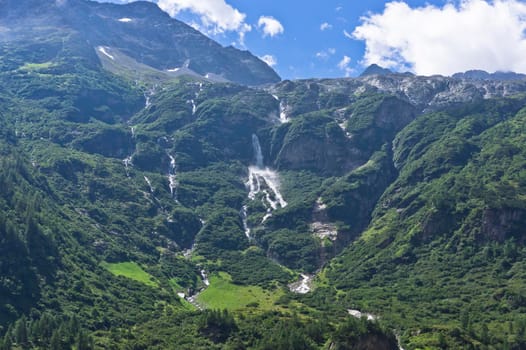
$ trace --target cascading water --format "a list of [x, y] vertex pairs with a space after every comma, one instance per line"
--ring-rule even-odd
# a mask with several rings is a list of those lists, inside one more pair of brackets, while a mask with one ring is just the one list
[[157, 85], [154, 85], [146, 91], [144, 92], [145, 104], [145, 108], [147, 108], [151, 106], [151, 97], [155, 94], [157, 87]]
[[168, 175], [170, 192], [172, 197], [173, 198], [177, 200], [176, 197], [176, 189], [177, 185], [176, 174], [176, 163], [175, 159], [172, 155], [168, 154], [168, 155], [170, 159], [170, 163]]
[[251, 235], [251, 230], [249, 226], [248, 225], [248, 216], [247, 212], [248, 208], [246, 205], [244, 205], [241, 210], [240, 214], [242, 219], [243, 227], [246, 236], [249, 240], [251, 238], [250, 233]]
[[133, 166], [132, 165], [132, 157], [131, 155], [129, 156], [123, 160], [123, 161], [125, 168], [126, 176], [129, 177], [129, 167]]
[[300, 274], [300, 280], [289, 285], [289, 288], [292, 292], [300, 294], [305, 294], [311, 291], [311, 287], [312, 281], [313, 276], [308, 275], [304, 274]]
[[[260, 143], [257, 135], [253, 134], [252, 137], [252, 143], [254, 154], [255, 165], [249, 166], [249, 177], [246, 185], [249, 191], [248, 196], [249, 200], [255, 200], [258, 193], [262, 193], [263, 195], [262, 199], [263, 203], [267, 209], [267, 212], [263, 219], [262, 223], [272, 216], [272, 211], [284, 207], [288, 204], [284, 199], [279, 189], [279, 174], [267, 167], [264, 167], [264, 160]], [[244, 207], [241, 212], [246, 236], [250, 239], [250, 229], [247, 222], [246, 207]]]
[[262, 153], [262, 150], [259, 141], [258, 136], [254, 134], [252, 134], [252, 142], [254, 154], [255, 162], [256, 160], [256, 167], [263, 169], [264, 164], [263, 162], [264, 160]]
[[288, 117], [289, 110], [289, 106], [283, 101], [280, 100], [278, 96], [273, 94], [272, 96], [275, 100], [279, 102], [279, 120], [282, 124], [285, 123], [289, 122], [290, 120]]
[[280, 119], [281, 123], [286, 123], [290, 121], [288, 117], [289, 108], [282, 100], [280, 103]]
[[149, 187], [150, 192], [153, 193], [154, 193], [154, 189], [150, 180], [148, 177], [144, 176], [144, 178], [146, 182]]

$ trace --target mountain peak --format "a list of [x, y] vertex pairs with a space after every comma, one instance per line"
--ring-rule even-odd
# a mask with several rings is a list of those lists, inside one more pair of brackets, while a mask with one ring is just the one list
[[224, 78], [229, 81], [245, 85], [258, 85], [279, 82], [280, 78], [276, 72], [264, 62], [249, 52], [230, 47], [226, 48], [184, 23], [171, 17], [152, 2], [139, 1], [128, 4], [101, 3], [87, 0], [0, 0], [2, 24], [31, 42], [38, 37], [70, 37], [74, 32], [78, 47], [82, 46], [86, 50], [94, 50], [98, 47], [105, 47], [117, 49], [125, 55], [137, 62], [161, 71], [166, 71], [182, 68], [186, 62], [190, 62], [189, 69], [204, 77], [208, 74]]
[[386, 75], [394, 73], [390, 70], [382, 67], [376, 64], [370, 64], [372, 65], [368, 66], [360, 76], [361, 77], [369, 76], [374, 75]]

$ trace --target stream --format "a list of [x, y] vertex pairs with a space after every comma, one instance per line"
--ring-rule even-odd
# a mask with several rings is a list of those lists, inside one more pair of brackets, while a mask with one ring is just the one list
[[[248, 180], [245, 185], [249, 191], [248, 196], [248, 200], [255, 200], [259, 193], [263, 193], [262, 201], [267, 211], [261, 223], [263, 223], [272, 216], [272, 212], [277, 209], [286, 207], [288, 205], [280, 191], [280, 186], [279, 175], [276, 171], [264, 166], [264, 160], [260, 143], [257, 135], [252, 134], [252, 142], [255, 164], [248, 167]], [[247, 218], [247, 206], [245, 205], [241, 210], [241, 216], [246, 237], [250, 239], [250, 235], [251, 231], [248, 225]]]

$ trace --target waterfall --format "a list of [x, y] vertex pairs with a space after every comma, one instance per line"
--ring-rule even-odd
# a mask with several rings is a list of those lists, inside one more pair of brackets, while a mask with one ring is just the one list
[[289, 285], [290, 292], [291, 291], [295, 293], [302, 294], [310, 293], [311, 289], [312, 281], [313, 276], [310, 276], [302, 273], [301, 275], [300, 273], [300, 280]]
[[247, 205], [244, 205], [240, 213], [242, 219], [243, 227], [245, 234], [245, 236], [249, 239], [251, 239], [251, 231], [248, 225], [248, 216], [247, 212], [248, 208]]
[[210, 284], [210, 282], [207, 275], [205, 270], [203, 268], [200, 272], [202, 279], [203, 282], [207, 288]]
[[156, 90], [158, 86], [159, 85], [155, 84], [154, 85], [144, 92], [145, 104], [145, 108], [147, 108], [151, 106], [151, 98], [156, 92]]
[[170, 164], [168, 173], [169, 185], [171, 196], [177, 200], [176, 197], [176, 188], [177, 184], [176, 175], [176, 163], [175, 159], [172, 155], [168, 154], [168, 155], [170, 159]]
[[131, 155], [129, 156], [123, 160], [123, 161], [125, 168], [126, 176], [129, 177], [129, 167], [132, 166], [132, 157]]
[[264, 164], [263, 161], [263, 157], [261, 147], [257, 135], [253, 134], [252, 135], [252, 141], [254, 156], [255, 162], [256, 160], [256, 165], [257, 167], [262, 169]]
[[150, 180], [148, 177], [144, 176], [144, 179], [148, 185], [151, 193], [154, 193], [154, 189]]
[[288, 114], [289, 110], [289, 108], [282, 100], [280, 103], [280, 119], [281, 123], [285, 123], [289, 122]]
[[[257, 135], [253, 134], [252, 137], [252, 143], [254, 155], [255, 165], [249, 166], [248, 169], [249, 174], [246, 186], [249, 191], [248, 196], [248, 200], [255, 200], [257, 195], [260, 193], [263, 195], [261, 199], [267, 211], [261, 223], [263, 223], [272, 216], [273, 211], [280, 208], [284, 208], [287, 204], [282, 195], [279, 188], [280, 186], [278, 173], [268, 167], [264, 167], [264, 159], [262, 153], [261, 146]], [[250, 239], [250, 229], [247, 222], [247, 206], [244, 206], [241, 211], [241, 216], [246, 236]]]

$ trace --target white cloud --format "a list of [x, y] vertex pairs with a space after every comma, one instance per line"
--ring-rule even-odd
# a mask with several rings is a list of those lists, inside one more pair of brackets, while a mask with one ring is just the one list
[[404, 2], [388, 2], [382, 14], [371, 14], [362, 18], [362, 24], [356, 28], [352, 34], [352, 38], [365, 41], [366, 49], [363, 61], [366, 65], [376, 63], [382, 66], [400, 70], [409, 69], [421, 75], [441, 74], [448, 75], [453, 73], [473, 69], [483, 69], [491, 72], [499, 70], [507, 71], [526, 72], [526, 4], [516, 0], [495, 0], [491, 2], [482, 0], [462, 0], [459, 5], [449, 3], [442, 7], [430, 6], [411, 8]]
[[329, 49], [318, 52], [317, 52], [315, 56], [319, 59], [325, 60], [336, 53], [336, 49], [334, 48], [329, 48]]
[[278, 63], [276, 58], [272, 55], [267, 54], [259, 58], [263, 61], [269, 66], [272, 67], [276, 66], [277, 64]]
[[345, 30], [343, 32], [344, 36], [350, 39], [355, 39], [355, 37], [351, 34]]
[[245, 21], [246, 15], [230, 5], [223, 0], [157, 0], [155, 1], [161, 9], [165, 11], [173, 17], [182, 11], [188, 11], [200, 16], [200, 23], [193, 23], [198, 29], [208, 34], [220, 34], [229, 31], [238, 32], [240, 36], [240, 41], [243, 45], [244, 34], [252, 29]]
[[342, 59], [338, 64], [337, 67], [341, 70], [345, 72], [345, 76], [348, 77], [352, 74], [354, 70], [350, 67], [351, 59], [349, 56], [344, 55]]
[[284, 32], [284, 28], [282, 24], [277, 20], [274, 18], [270, 16], [261, 16], [258, 21], [258, 27], [262, 29], [264, 34], [263, 36], [268, 36], [273, 37]]
[[329, 30], [333, 28], [333, 26], [327, 22], [325, 22], [320, 25], [320, 30], [322, 31]]

